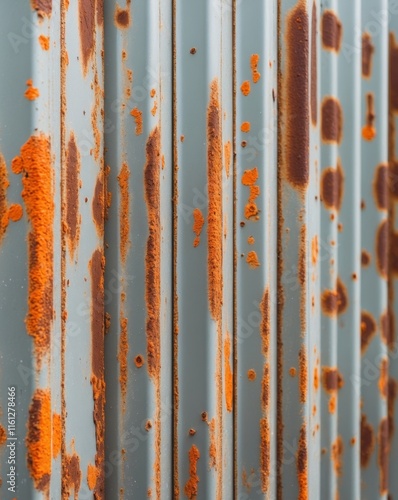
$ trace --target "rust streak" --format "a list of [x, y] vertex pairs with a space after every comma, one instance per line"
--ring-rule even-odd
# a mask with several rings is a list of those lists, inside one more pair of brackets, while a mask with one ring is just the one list
[[184, 491], [187, 498], [191, 499], [195, 499], [198, 494], [199, 477], [197, 473], [197, 463], [200, 458], [200, 453], [198, 449], [195, 445], [192, 445], [190, 449], [188, 454], [189, 462], [189, 470], [190, 476], [188, 480], [185, 485]]
[[308, 460], [307, 447], [306, 426], [307, 425], [303, 424], [300, 430], [300, 436], [299, 440], [296, 460], [297, 470], [299, 489], [297, 500], [308, 500]]
[[362, 76], [365, 78], [370, 78], [372, 73], [372, 66], [374, 50], [374, 46], [372, 42], [372, 38], [370, 34], [365, 32], [362, 36]]
[[314, 0], [312, 7], [311, 34], [311, 120], [313, 125], [316, 126], [317, 122], [318, 112], [317, 108], [318, 104], [317, 95], [317, 84], [318, 80], [317, 63], [317, 16], [316, 3]]
[[66, 220], [68, 245], [71, 257], [72, 259], [78, 245], [80, 232], [80, 224], [81, 218], [79, 212], [79, 184], [80, 162], [80, 154], [78, 150], [74, 134], [71, 132], [68, 143], [66, 154], [66, 173], [65, 186]]
[[0, 243], [1, 243], [5, 234], [8, 224], [7, 194], [7, 190], [9, 186], [7, 170], [6, 164], [3, 156], [0, 153]]
[[129, 237], [130, 229], [130, 220], [129, 216], [130, 208], [129, 182], [130, 176], [130, 172], [127, 163], [123, 162], [118, 178], [118, 182], [120, 191], [120, 213], [119, 217], [120, 233], [120, 253], [123, 264], [125, 263], [130, 243]]
[[372, 425], [367, 421], [367, 417], [363, 414], [361, 417], [361, 467], [365, 468], [369, 463], [372, 454], [374, 449], [375, 442], [374, 431]]

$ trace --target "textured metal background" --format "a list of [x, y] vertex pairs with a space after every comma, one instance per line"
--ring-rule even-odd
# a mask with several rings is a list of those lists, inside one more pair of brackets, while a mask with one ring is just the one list
[[[391, 499], [398, 498], [396, 416], [398, 377], [396, 330], [398, 255], [398, 154], [396, 145], [398, 104], [398, 0], [205, 0], [195, 3], [185, 0], [2, 0], [0, 7], [0, 363], [0, 499], [262, 499]], [[17, 490], [13, 491], [12, 474], [15, 465]]]

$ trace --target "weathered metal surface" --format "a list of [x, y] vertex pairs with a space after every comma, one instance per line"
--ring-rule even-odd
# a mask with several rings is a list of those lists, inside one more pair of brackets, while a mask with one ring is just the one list
[[394, 0], [339, 2], [335, 0], [221, 0], [192, 3], [185, 1], [3, 0], [0, 13], [0, 239], [0, 498], [63, 498], [249, 499], [266, 498], [384, 499], [398, 496], [396, 414], [398, 377], [395, 314], [397, 307], [397, 133], [398, 3]]

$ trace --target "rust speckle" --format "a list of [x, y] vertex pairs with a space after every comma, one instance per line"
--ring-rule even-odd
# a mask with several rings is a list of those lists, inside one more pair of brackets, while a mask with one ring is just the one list
[[40, 45], [43, 50], [49, 50], [50, 46], [50, 39], [49, 37], [44, 35], [40, 35], [38, 38]]
[[25, 98], [32, 101], [36, 99], [40, 96], [39, 90], [33, 86], [32, 80], [29, 80], [26, 82], [27, 88], [24, 94]]
[[14, 173], [23, 173], [22, 182], [23, 186], [22, 197], [25, 203], [27, 216], [31, 225], [28, 241], [29, 288], [28, 295], [28, 311], [26, 321], [27, 333], [33, 337], [39, 364], [41, 356], [48, 352], [50, 344], [50, 334], [53, 315], [53, 226], [54, 212], [53, 189], [53, 173], [50, 141], [44, 134], [37, 136], [31, 136], [21, 149], [20, 156], [13, 159], [12, 166]]
[[298, 444], [298, 448], [296, 460], [299, 489], [298, 496], [298, 500], [308, 500], [308, 459], [307, 448], [306, 427], [304, 423], [300, 430], [300, 436]]
[[135, 134], [138, 135], [142, 134], [143, 130], [143, 123], [142, 112], [136, 107], [130, 111], [131, 116], [133, 116], [135, 121]]
[[244, 96], [248, 96], [250, 93], [251, 88], [250, 85], [250, 81], [247, 80], [242, 83], [240, 88], [242, 93]]
[[64, 458], [63, 469], [62, 482], [63, 500], [69, 499], [72, 488], [74, 492], [74, 499], [78, 500], [79, 496], [79, 492], [81, 483], [81, 477], [80, 460], [79, 456], [75, 452], [71, 455], [66, 455]]
[[388, 206], [388, 187], [389, 169], [387, 164], [381, 164], [376, 168], [375, 177], [373, 184], [373, 190], [376, 206], [381, 210], [387, 210]]
[[254, 269], [260, 266], [260, 263], [258, 259], [257, 253], [254, 251], [250, 251], [247, 255], [246, 261], [250, 268]]
[[343, 118], [343, 114], [342, 109], [340, 103], [336, 98], [330, 97], [326, 97], [322, 103], [322, 123], [321, 128], [322, 140], [327, 143], [340, 143], [342, 139]]
[[192, 445], [190, 449], [188, 454], [189, 460], [189, 470], [190, 476], [188, 480], [185, 485], [184, 491], [187, 498], [191, 499], [195, 499], [198, 494], [199, 477], [197, 473], [197, 463], [200, 458], [200, 453], [198, 449], [195, 445]]
[[326, 10], [322, 17], [322, 43], [324, 49], [333, 51], [338, 52], [340, 51], [342, 35], [342, 24], [334, 12], [330, 10]]
[[365, 32], [362, 36], [362, 76], [365, 78], [370, 78], [372, 73], [372, 62], [374, 51], [374, 46], [372, 42], [372, 38], [370, 34]]
[[57, 458], [61, 451], [62, 434], [62, 430], [61, 415], [56, 413], [53, 414], [52, 427], [52, 432], [53, 430], [52, 439], [52, 456], [54, 459]]
[[71, 133], [68, 142], [66, 156], [66, 170], [65, 191], [67, 235], [69, 249], [72, 259], [79, 241], [80, 227], [79, 202], [79, 184], [80, 162], [80, 155], [77, 146], [74, 134]]
[[49, 389], [37, 389], [34, 393], [29, 410], [28, 429], [26, 440], [27, 450], [27, 463], [30, 474], [35, 484], [35, 488], [42, 491], [48, 491], [51, 473], [51, 469], [52, 451], [51, 447], [52, 443], [51, 433], [51, 394]]
[[380, 423], [379, 427], [378, 440], [378, 458], [380, 477], [380, 494], [383, 495], [387, 493], [388, 489], [389, 456], [390, 448], [388, 420], [387, 418], [383, 418]]
[[381, 332], [381, 336], [384, 343], [391, 349], [393, 349], [395, 341], [395, 331], [394, 318], [393, 314], [391, 310], [387, 310], [387, 311], [383, 313], [380, 320]]
[[304, 2], [300, 2], [290, 12], [287, 19], [286, 37], [287, 49], [287, 66], [286, 77], [281, 81], [285, 88], [284, 94], [285, 112], [289, 118], [286, 124], [285, 143], [283, 148], [286, 152], [285, 165], [288, 180], [296, 188], [303, 189], [307, 187], [309, 178], [309, 119], [310, 114], [309, 103], [309, 77], [308, 73], [309, 63], [309, 23], [308, 14]]
[[370, 344], [376, 332], [376, 323], [372, 315], [366, 311], [362, 311], [361, 316], [361, 351], [363, 355], [367, 348]]
[[96, 29], [96, 20], [95, 18], [97, 3], [100, 4], [99, 0], [79, 0], [78, 4], [79, 8], [79, 20], [80, 40], [81, 52], [83, 67], [83, 73], [86, 77], [88, 70], [88, 66], [94, 52], [95, 47]]
[[125, 411], [127, 390], [128, 376], [128, 353], [129, 349], [128, 336], [128, 321], [126, 317], [121, 317], [120, 320], [119, 351], [118, 353], [119, 371], [119, 380], [121, 389], [122, 401], [122, 405], [123, 411]]
[[256, 373], [254, 369], [249, 369], [247, 372], [247, 376], [250, 381], [254, 381], [256, 378]]
[[388, 229], [388, 223], [385, 219], [379, 226], [377, 231], [376, 244], [376, 258], [377, 268], [379, 272], [382, 277], [387, 278], [388, 268], [388, 236], [389, 238]]
[[118, 178], [118, 182], [120, 191], [120, 213], [119, 217], [120, 233], [120, 253], [123, 264], [125, 263], [129, 247], [130, 220], [129, 216], [130, 208], [129, 181], [130, 177], [130, 172], [127, 163], [123, 162]]
[[361, 417], [361, 467], [366, 467], [368, 464], [374, 449], [375, 441], [374, 432], [373, 428], [367, 420], [367, 416], [363, 414]]
[[318, 111], [317, 90], [318, 75], [317, 68], [317, 18], [316, 3], [314, 0], [312, 7], [311, 34], [311, 120], [313, 125], [316, 126], [317, 122]]
[[344, 447], [342, 438], [339, 435], [334, 442], [333, 441], [331, 453], [334, 469], [337, 476], [341, 476], [343, 468], [342, 457], [344, 451]]
[[362, 250], [361, 255], [361, 265], [364, 267], [366, 267], [370, 265], [371, 257], [369, 253], [365, 250]]
[[258, 72], [259, 56], [258, 54], [252, 54], [250, 60], [250, 64], [252, 75], [252, 80], [254, 84], [258, 83], [262, 75]]
[[193, 211], [193, 220], [194, 218], [193, 227], [193, 231], [196, 236], [194, 240], [193, 246], [195, 247], [199, 246], [200, 242], [200, 237], [203, 227], [205, 223], [205, 220], [202, 213], [200, 209], [196, 208]]
[[308, 364], [307, 359], [306, 346], [302, 345], [299, 352], [299, 382], [300, 402], [305, 403], [307, 399], [308, 381]]
[[228, 141], [224, 144], [224, 153], [225, 169], [227, 177], [229, 177], [230, 173], [231, 162], [232, 152], [232, 148], [231, 143], [232, 142]]
[[322, 370], [322, 383], [324, 388], [327, 393], [332, 393], [342, 388], [344, 384], [343, 377], [339, 372], [337, 368], [323, 367]]
[[329, 167], [324, 170], [322, 174], [321, 183], [321, 192], [322, 200], [326, 207], [330, 209], [340, 210], [343, 196], [344, 175], [340, 163], [338, 163], [336, 168]]
[[222, 183], [222, 139], [218, 81], [214, 80], [211, 85], [211, 93], [207, 116], [207, 162], [208, 196], [209, 203], [208, 212], [208, 277], [209, 299], [210, 311], [213, 318], [217, 321], [221, 319], [221, 313], [223, 290], [223, 273], [222, 269], [223, 259], [222, 245], [223, 237]]
[[52, 0], [31, 0], [31, 4], [32, 8], [33, 9], [37, 11], [39, 17], [43, 18], [44, 17], [50, 17], [52, 12]]
[[230, 359], [231, 353], [231, 340], [229, 334], [227, 333], [225, 338], [224, 345], [224, 383], [225, 385], [224, 389], [225, 393], [226, 407], [228, 412], [232, 412], [233, 404], [233, 373], [231, 367]]
[[130, 15], [129, 8], [122, 9], [117, 5], [116, 5], [114, 17], [115, 25], [120, 29], [127, 29], [130, 25]]
[[376, 136], [376, 130], [374, 125], [376, 116], [374, 109], [374, 97], [373, 93], [367, 93], [366, 97], [367, 103], [366, 123], [362, 130], [362, 137], [367, 141], [373, 140]]

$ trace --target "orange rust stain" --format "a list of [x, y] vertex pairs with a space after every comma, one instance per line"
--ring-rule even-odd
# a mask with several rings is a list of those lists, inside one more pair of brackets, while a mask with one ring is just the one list
[[255, 238], [253, 236], [249, 236], [247, 240], [248, 244], [250, 245], [254, 245], [255, 243]]
[[49, 37], [44, 35], [40, 35], [38, 38], [40, 45], [43, 50], [49, 50], [50, 46], [50, 39]]
[[208, 189], [208, 275], [209, 300], [210, 311], [213, 318], [217, 321], [221, 319], [221, 312], [223, 292], [223, 272], [222, 268], [223, 260], [222, 228], [223, 224], [222, 195], [222, 141], [221, 118], [219, 95], [219, 87], [218, 80], [214, 79], [211, 85], [211, 93], [207, 116], [207, 167]]
[[118, 178], [118, 182], [120, 191], [120, 213], [119, 217], [120, 233], [120, 251], [122, 262], [125, 263], [129, 247], [130, 239], [129, 241], [130, 225], [129, 213], [130, 211], [130, 203], [129, 186], [130, 172], [127, 163], [123, 162]]
[[151, 89], [150, 93], [150, 97], [153, 98], [154, 98], [156, 94], [156, 90], [154, 89], [155, 88]]
[[212, 468], [216, 468], [217, 462], [217, 456], [216, 435], [216, 423], [214, 418], [208, 422], [210, 436], [209, 453], [209, 467]]
[[318, 258], [319, 252], [319, 248], [318, 237], [319, 236], [315, 235], [312, 240], [312, 264], [315, 265], [316, 265]]
[[270, 428], [268, 420], [265, 418], [260, 419], [260, 464], [261, 486], [263, 492], [267, 491], [269, 487], [270, 467], [270, 448], [271, 450], [270, 442], [271, 438], [270, 433]]
[[333, 414], [336, 412], [337, 402], [336, 394], [332, 394], [330, 397], [328, 405], [329, 411], [332, 415]]
[[144, 364], [145, 362], [142, 356], [141, 355], [138, 355], [134, 358], [134, 362], [137, 368], [141, 368]]
[[241, 128], [240, 126], [242, 132], [246, 133], [250, 132], [251, 127], [250, 122], [246, 121], [244, 121], [243, 123], [242, 121]]
[[232, 142], [228, 141], [224, 144], [224, 151], [225, 169], [227, 177], [229, 177], [230, 173], [231, 162], [232, 152], [232, 148], [231, 143]]
[[260, 195], [260, 190], [259, 186], [254, 185], [258, 179], [258, 170], [255, 166], [252, 170], [245, 170], [242, 176], [242, 184], [250, 188], [250, 192], [248, 202], [245, 207], [245, 212], [244, 214], [247, 219], [250, 219], [254, 217], [257, 218], [259, 211], [257, 206], [255, 202], [256, 198]]
[[304, 423], [300, 430], [300, 436], [299, 440], [296, 460], [299, 489], [298, 496], [298, 500], [308, 500], [308, 459], [307, 448], [306, 427]]
[[241, 89], [242, 94], [245, 96], [249, 95], [251, 90], [250, 83], [250, 81], [244, 81], [241, 85], [240, 89]]
[[94, 490], [97, 481], [98, 475], [98, 471], [96, 466], [91, 464], [89, 464], [87, 470], [87, 483], [90, 490]]
[[7, 191], [9, 184], [6, 164], [4, 158], [0, 153], [0, 244], [2, 240], [6, 231], [8, 225], [7, 206]]
[[190, 449], [188, 454], [189, 460], [189, 469], [190, 477], [185, 485], [184, 491], [187, 498], [192, 499], [196, 498], [198, 491], [199, 477], [197, 473], [197, 463], [200, 458], [200, 453], [198, 449], [195, 445], [192, 445]]
[[62, 430], [61, 415], [55, 413], [53, 414], [52, 427], [52, 456], [54, 459], [57, 458], [61, 451], [62, 434]]
[[389, 435], [388, 420], [387, 418], [383, 418], [380, 423], [379, 427], [378, 440], [378, 459], [380, 479], [380, 494], [383, 495], [387, 493], [388, 489], [389, 465], [389, 460], [390, 446]]
[[0, 423], [0, 446], [4, 445], [7, 439], [7, 434], [5, 429]]
[[319, 386], [319, 374], [318, 367], [315, 367], [314, 370], [313, 381], [314, 389], [317, 390], [318, 390]]
[[250, 381], [254, 381], [256, 378], [256, 373], [254, 369], [249, 369], [247, 372], [247, 376]]
[[307, 399], [308, 377], [308, 368], [306, 348], [303, 344], [299, 352], [299, 379], [300, 401], [303, 403], [305, 403]]
[[362, 137], [367, 141], [372, 141], [376, 136], [376, 130], [374, 126], [375, 119], [374, 102], [374, 97], [373, 93], [367, 93], [366, 97], [367, 101], [367, 106], [366, 123], [362, 129]]
[[295, 377], [297, 373], [297, 371], [295, 367], [291, 367], [289, 370], [289, 373], [291, 377]]
[[51, 472], [52, 449], [51, 448], [52, 440], [51, 436], [52, 432], [51, 425], [51, 393], [49, 389], [37, 389], [34, 393], [29, 410], [28, 429], [26, 440], [27, 450], [27, 463], [30, 474], [35, 484], [35, 488], [42, 491], [48, 491], [49, 487]]
[[262, 75], [258, 72], [259, 56], [258, 54], [252, 54], [250, 60], [250, 64], [252, 75], [252, 82], [256, 84], [260, 80], [261, 76]]
[[25, 98], [29, 100], [33, 100], [37, 99], [40, 95], [40, 93], [38, 89], [34, 87], [33, 86], [32, 80], [29, 80], [26, 82], [27, 88], [24, 94]]
[[114, 21], [116, 26], [120, 29], [127, 29], [130, 25], [130, 16], [129, 5], [127, 8], [123, 9], [116, 5], [114, 17]]
[[247, 255], [246, 261], [250, 268], [254, 269], [260, 266], [260, 263], [258, 259], [257, 253], [254, 251], [250, 251]]
[[143, 130], [143, 123], [142, 112], [136, 107], [131, 110], [130, 113], [134, 118], [136, 127], [135, 130], [135, 134], [138, 135], [142, 134]]
[[128, 376], [128, 353], [129, 349], [128, 336], [128, 319], [124, 317], [120, 317], [120, 326], [119, 349], [118, 357], [119, 365], [119, 380], [121, 389], [122, 399], [122, 405], [123, 411], [125, 411], [127, 390]]
[[52, 0], [31, 0], [30, 2], [33, 10], [36, 10], [37, 13], [40, 18], [47, 17], [51, 17], [52, 9]]
[[318, 112], [318, 69], [317, 46], [317, 6], [314, 0], [312, 5], [311, 26], [311, 83], [310, 92], [311, 114], [311, 121], [313, 126], [317, 126]]
[[337, 476], [341, 476], [343, 470], [343, 466], [342, 457], [344, 451], [344, 447], [342, 437], [338, 436], [332, 445], [331, 455], [335, 472]]
[[381, 360], [380, 367], [380, 373], [379, 382], [378, 384], [380, 393], [383, 398], [387, 399], [388, 395], [388, 369], [389, 365], [388, 360], [389, 359], [385, 358]]
[[15, 158], [12, 163], [12, 169], [14, 173], [24, 173], [22, 181], [23, 186], [22, 197], [25, 203], [27, 216], [32, 228], [28, 237], [29, 288], [28, 293], [28, 312], [25, 320], [28, 334], [32, 336], [34, 340], [36, 353], [39, 357], [39, 365], [41, 356], [48, 351], [50, 344], [50, 333], [53, 314], [53, 228], [54, 211], [53, 190], [53, 173], [50, 142], [48, 138], [42, 134], [38, 136], [31, 136], [21, 149], [20, 156]]
[[367, 421], [367, 417], [363, 414], [361, 417], [361, 467], [366, 467], [368, 464], [374, 449], [375, 441], [374, 431], [372, 425]]
[[196, 236], [194, 240], [193, 246], [196, 247], [200, 244], [200, 237], [203, 227], [205, 223], [205, 220], [202, 213], [200, 209], [196, 208], [193, 211], [193, 216], [194, 220], [193, 225], [193, 231]]
[[152, 117], [153, 116], [155, 116], [157, 111], [157, 101], [155, 101], [151, 110]]
[[224, 386], [225, 393], [226, 407], [228, 412], [232, 412], [233, 404], [233, 373], [231, 367], [230, 359], [231, 351], [231, 340], [229, 334], [227, 333], [225, 338], [224, 345], [224, 382], [225, 388]]
[[245, 170], [242, 176], [242, 184], [246, 186], [253, 186], [257, 181], [259, 176], [257, 167], [252, 168], [254, 169], [249, 170]]
[[151, 377], [158, 379], [160, 366], [160, 312], [161, 294], [160, 271], [161, 235], [160, 206], [160, 172], [161, 168], [160, 145], [160, 132], [157, 126], [151, 133], [147, 141], [146, 148], [145, 185], [145, 196], [148, 216], [149, 234], [146, 249], [146, 289], [147, 319], [146, 323], [147, 343], [147, 351], [148, 371]]
[[8, 210], [8, 219], [14, 222], [16, 222], [20, 220], [23, 216], [23, 209], [21, 205], [17, 204], [11, 204]]
[[71, 133], [69, 139], [66, 152], [65, 189], [65, 195], [66, 213], [65, 218], [67, 233], [68, 245], [71, 257], [73, 257], [78, 244], [80, 232], [79, 198], [79, 184], [80, 162], [80, 154], [78, 150], [75, 137], [73, 133]]
[[363, 354], [367, 349], [376, 333], [376, 323], [372, 315], [366, 311], [362, 311], [361, 316], [361, 353]]

